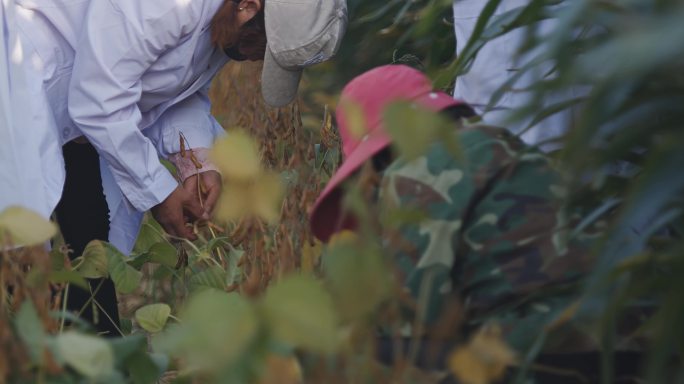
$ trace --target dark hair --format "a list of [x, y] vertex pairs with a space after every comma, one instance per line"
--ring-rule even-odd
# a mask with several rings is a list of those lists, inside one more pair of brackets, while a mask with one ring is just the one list
[[453, 120], [458, 121], [462, 119], [468, 119], [477, 116], [475, 112], [472, 107], [467, 104], [459, 104], [461, 105], [456, 105], [442, 109], [439, 113]]
[[261, 8], [255, 16], [241, 27], [237, 26], [237, 14], [239, 1], [231, 0], [225, 0], [223, 4], [216, 13], [212, 19], [211, 24], [211, 38], [213, 43], [218, 47], [226, 51], [236, 53], [231, 55], [232, 59], [241, 60], [263, 60], [267, 41], [265, 27], [265, 17], [264, 12], [266, 0], [261, 0]]

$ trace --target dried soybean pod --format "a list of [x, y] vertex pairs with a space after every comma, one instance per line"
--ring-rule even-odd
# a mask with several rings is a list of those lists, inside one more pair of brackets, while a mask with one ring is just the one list
[[185, 158], [186, 153], [185, 142], [184, 138], [182, 134], [183, 133], [179, 133], [180, 147], [181, 158]]

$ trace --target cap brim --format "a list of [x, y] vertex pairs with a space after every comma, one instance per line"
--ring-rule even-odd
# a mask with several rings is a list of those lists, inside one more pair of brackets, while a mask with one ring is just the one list
[[342, 164], [331, 178], [315, 203], [310, 217], [310, 221], [312, 232], [316, 237], [325, 242], [329, 239], [331, 235], [344, 229], [351, 229], [350, 224], [354, 222], [353, 218], [347, 216], [343, 211], [342, 202], [343, 194], [340, 185], [365, 163], [370, 158], [391, 144], [391, 138], [387, 135], [378, 131], [376, 135], [369, 136], [367, 140], [361, 142], [346, 158]]
[[302, 70], [288, 70], [280, 67], [273, 57], [268, 47], [265, 53], [261, 79], [262, 93], [264, 100], [267, 104], [273, 107], [282, 107], [290, 103], [295, 97], [302, 74]]

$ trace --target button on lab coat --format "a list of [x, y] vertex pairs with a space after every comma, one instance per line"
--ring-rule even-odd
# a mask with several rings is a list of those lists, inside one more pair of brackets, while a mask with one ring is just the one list
[[24, 165], [27, 172], [39, 172], [45, 181], [46, 198], [41, 213], [48, 216], [59, 201], [65, 176], [61, 150], [61, 144], [83, 135], [96, 147], [101, 158], [103, 185], [110, 212], [110, 241], [124, 252], [130, 252], [144, 211], [163, 201], [178, 184], [158, 159], [179, 151], [179, 132], [183, 133], [192, 147], [208, 147], [223, 130], [211, 115], [207, 92], [211, 79], [228, 60], [227, 56], [210, 43], [210, 21], [224, 0], [16, 0], [16, 25], [23, 53], [21, 63], [29, 80], [28, 89], [34, 104], [31, 108], [31, 126], [14, 128], [19, 134], [33, 139], [33, 145], [46, 148], [34, 162]]

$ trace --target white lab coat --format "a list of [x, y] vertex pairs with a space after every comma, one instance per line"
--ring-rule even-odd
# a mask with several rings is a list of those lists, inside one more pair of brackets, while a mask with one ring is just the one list
[[192, 147], [208, 147], [223, 130], [211, 115], [207, 91], [211, 79], [229, 58], [210, 43], [210, 20], [224, 0], [14, 0], [16, 4], [16, 26], [23, 52], [21, 62], [29, 83], [27, 89], [33, 102], [30, 109], [31, 125], [14, 128], [17, 135], [30, 138], [29, 142], [17, 147], [18, 152], [41, 148], [40, 154], [22, 166], [23, 172], [39, 175], [45, 190], [43, 201], [32, 202], [29, 206], [42, 205], [40, 212], [48, 216], [60, 199], [65, 175], [60, 146], [82, 134], [94, 145], [101, 157], [103, 185], [110, 212], [110, 242], [126, 253], [131, 250], [144, 212], [165, 199], [178, 184], [158, 159], [179, 151], [179, 132], [183, 132]]
[[[516, 52], [524, 38], [524, 29], [517, 29], [487, 43], [480, 51], [469, 72], [457, 78], [453, 97], [465, 100], [474, 107], [487, 123], [505, 127], [517, 134], [522, 132], [529, 124], [530, 120], [513, 123], [509, 121], [511, 110], [525, 105], [530, 100], [531, 92], [519, 91], [542, 79], [551, 66], [542, 65], [525, 75], [515, 84], [516, 92], [509, 92], [490, 110], [485, 109], [494, 93], [507, 81], [516, 74], [516, 69], [528, 63], [534, 53], [525, 57], [516, 58]], [[454, 0], [453, 7], [454, 25], [457, 47], [457, 54], [460, 54], [473, 32], [477, 20], [487, 0]], [[529, 144], [539, 144], [561, 135], [574, 124], [575, 109], [569, 109], [546, 118], [522, 134], [521, 138]], [[545, 101], [546, 106], [586, 94], [586, 90], [575, 88], [554, 95]], [[494, 15], [498, 15], [528, 4], [530, 0], [503, 0]], [[541, 34], [554, 28], [554, 19], [540, 22]], [[543, 149], [555, 149], [555, 145], [545, 145]]]
[[[40, 157], [41, 149], [50, 150], [36, 145], [35, 135], [30, 135], [13, 128], [30, 126], [31, 122], [29, 112], [32, 101], [27, 90], [25, 77], [20, 62], [23, 54], [15, 26], [14, 8], [9, 0], [2, 0], [0, 11], [0, 194], [0, 212], [8, 206], [15, 205], [30, 207], [40, 212], [45, 213], [51, 211], [47, 206], [47, 200], [41, 172], [27, 172], [26, 166], [31, 164]], [[36, 127], [37, 135], [42, 127]], [[37, 170], [33, 166], [32, 171]]]

